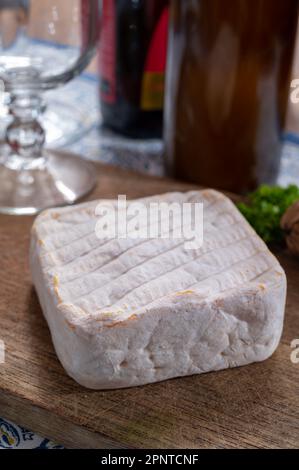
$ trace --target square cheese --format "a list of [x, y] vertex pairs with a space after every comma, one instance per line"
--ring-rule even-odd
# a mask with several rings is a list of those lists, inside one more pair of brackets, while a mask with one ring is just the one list
[[188, 251], [180, 239], [165, 239], [99, 238], [96, 234], [97, 215], [96, 208], [101, 200], [65, 208], [48, 210], [40, 214], [35, 221], [32, 230], [30, 258], [32, 277], [44, 315], [48, 323], [57, 355], [68, 374], [85, 387], [96, 389], [109, 389], [142, 385], [167, 379], [229, 368], [267, 359], [277, 347], [282, 333], [286, 294], [286, 276], [279, 263], [229, 199], [220, 193], [212, 190], [171, 193], [139, 200], [146, 205], [154, 201], [175, 202], [202, 202], [204, 209], [203, 245]]

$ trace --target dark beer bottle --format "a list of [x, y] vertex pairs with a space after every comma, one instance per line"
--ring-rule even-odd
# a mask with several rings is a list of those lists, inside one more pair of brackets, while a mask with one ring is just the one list
[[153, 137], [160, 136], [162, 131], [164, 91], [164, 84], [166, 57], [168, 25], [168, 0], [103, 0], [100, 39], [100, 95], [101, 109], [104, 125], [126, 135], [134, 137]]

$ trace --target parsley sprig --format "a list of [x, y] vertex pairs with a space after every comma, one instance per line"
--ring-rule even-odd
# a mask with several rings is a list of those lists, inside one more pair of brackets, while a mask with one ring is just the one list
[[286, 188], [275, 186], [262, 185], [257, 191], [249, 195], [249, 203], [239, 203], [238, 207], [241, 212], [256, 231], [263, 239], [267, 243], [278, 243], [282, 242], [284, 235], [280, 225], [281, 218], [285, 212], [295, 201], [299, 200], [299, 188], [295, 185], [291, 185]]

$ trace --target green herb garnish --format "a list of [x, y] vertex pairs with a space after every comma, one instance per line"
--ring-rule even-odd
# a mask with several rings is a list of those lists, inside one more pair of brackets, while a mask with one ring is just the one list
[[295, 185], [291, 185], [286, 188], [275, 186], [262, 185], [257, 191], [249, 195], [249, 203], [241, 203], [237, 204], [238, 208], [255, 230], [263, 239], [266, 243], [281, 242], [284, 237], [283, 231], [280, 227], [280, 222], [281, 218], [285, 212], [295, 201], [299, 200], [299, 188]]

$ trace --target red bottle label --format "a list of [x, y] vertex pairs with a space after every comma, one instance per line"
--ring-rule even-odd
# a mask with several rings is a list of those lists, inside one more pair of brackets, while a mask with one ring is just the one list
[[105, 0], [102, 5], [102, 14], [100, 38], [100, 49], [99, 53], [100, 69], [100, 90], [101, 98], [104, 102], [112, 104], [116, 102], [116, 11], [115, 0]]
[[147, 111], [163, 109], [164, 97], [165, 74], [167, 51], [168, 25], [169, 10], [167, 6], [163, 11], [158, 22], [154, 32], [152, 38], [147, 55], [142, 83], [141, 102], [141, 108]]

